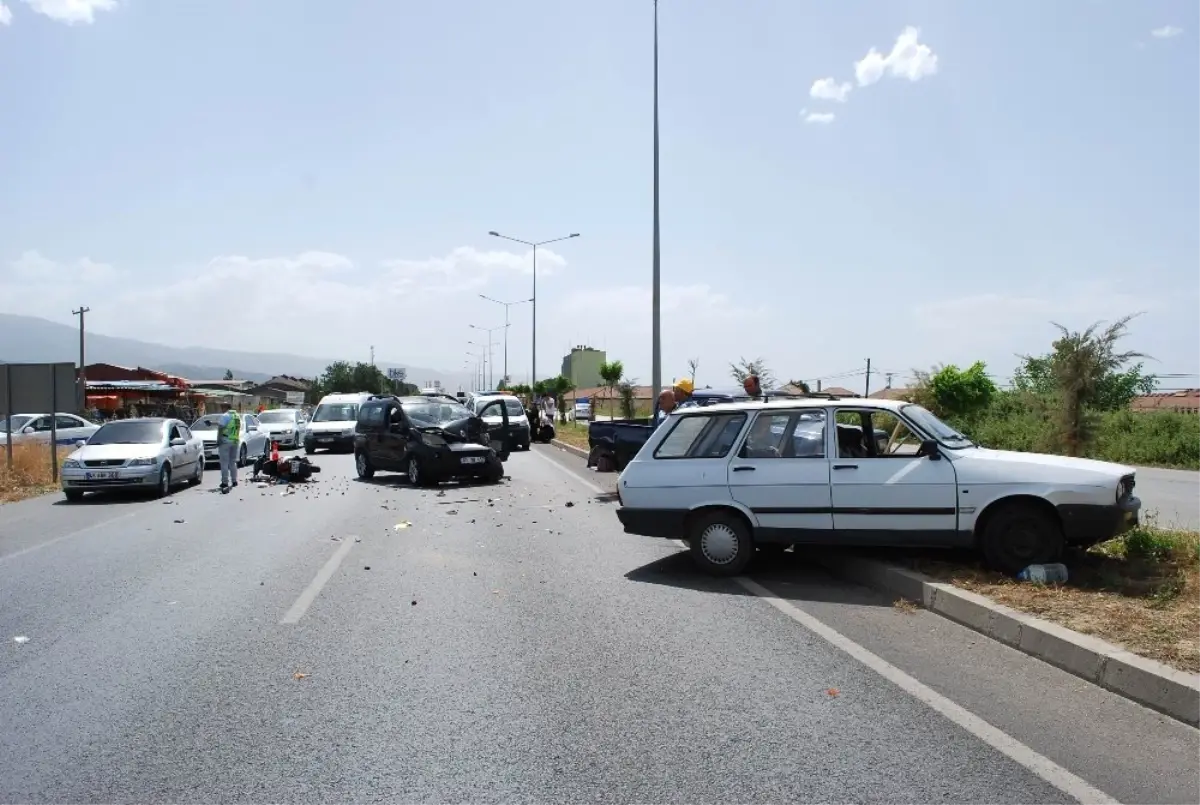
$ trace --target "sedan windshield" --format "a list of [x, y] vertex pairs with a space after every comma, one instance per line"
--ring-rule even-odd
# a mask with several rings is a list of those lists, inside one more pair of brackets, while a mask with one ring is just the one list
[[257, 416], [261, 424], [293, 424], [296, 419], [295, 412], [287, 411], [267, 411]]
[[[494, 405], [496, 398], [485, 398], [478, 401], [475, 406], [475, 411], [478, 415], [487, 406], [491, 406], [485, 415], [488, 417], [501, 417], [502, 415], [498, 406]], [[503, 400], [509, 416], [525, 416], [525, 411], [521, 402], [518, 398], [514, 397], [505, 396]]]
[[163, 434], [163, 423], [131, 420], [113, 422], [103, 425], [88, 440], [88, 446], [115, 444], [158, 444], [162, 442]]
[[331, 403], [319, 405], [316, 410], [312, 419], [313, 422], [330, 422], [353, 421], [357, 419], [358, 411], [358, 405], [353, 403]]
[[0, 419], [0, 433], [6, 433], [18, 431], [31, 421], [34, 417], [30, 416], [16, 415], [10, 418]]
[[944, 446], [951, 448], [963, 448], [975, 446], [971, 440], [948, 425], [931, 412], [918, 405], [910, 404], [902, 407], [901, 411], [910, 418], [921, 430]]
[[193, 422], [189, 429], [194, 431], [215, 430], [219, 428], [221, 415], [214, 414], [202, 417]]
[[471, 417], [472, 413], [464, 406], [448, 402], [442, 403], [430, 402], [407, 402], [402, 405], [403, 411], [416, 427], [438, 426]]

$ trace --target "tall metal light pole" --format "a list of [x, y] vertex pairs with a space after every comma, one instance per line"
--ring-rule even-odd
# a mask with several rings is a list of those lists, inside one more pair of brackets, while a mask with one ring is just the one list
[[521, 304], [532, 302], [534, 299], [527, 299], [508, 302], [502, 301], [480, 294], [480, 297], [488, 301], [504, 306], [505, 310], [504, 349], [504, 366], [503, 370], [506, 383], [510, 378], [508, 368], [508, 330], [510, 322], [509, 317], [509, 310], [511, 306]]
[[652, 394], [655, 401], [662, 388], [661, 343], [661, 286], [659, 191], [659, 112], [658, 89], [658, 0], [654, 0], [653, 49], [653, 217], [652, 294]]
[[531, 247], [533, 251], [533, 289], [531, 301], [532, 305], [532, 345], [531, 368], [531, 387], [536, 384], [537, 322], [536, 312], [537, 308], [536, 301], [537, 251], [538, 247], [565, 240], [580, 237], [579, 233], [573, 233], [566, 236], [535, 242], [520, 239], [501, 234], [495, 231], [489, 231], [488, 235], [523, 244]]
[[492, 346], [495, 342], [491, 338], [493, 331], [504, 329], [507, 336], [507, 324], [491, 328], [480, 327], [476, 325], [470, 324], [469, 327], [487, 333], [488, 339], [488, 359], [490, 368], [489, 379], [489, 388], [495, 389], [494, 380], [494, 362], [491, 351]]
[[474, 371], [476, 386], [475, 391], [479, 391], [483, 390], [483, 382], [482, 378], [484, 362], [483, 355], [468, 351], [466, 354], [475, 359], [475, 371]]
[[85, 335], [85, 315], [91, 308], [81, 305], [79, 309], [72, 311], [72, 315], [79, 315], [79, 369], [78, 378], [79, 394], [78, 398], [79, 412], [83, 413], [86, 409], [86, 390]]

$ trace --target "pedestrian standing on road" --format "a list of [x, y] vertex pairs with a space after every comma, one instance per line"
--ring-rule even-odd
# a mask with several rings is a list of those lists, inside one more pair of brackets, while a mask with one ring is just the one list
[[224, 412], [219, 421], [218, 432], [218, 453], [221, 475], [219, 487], [224, 494], [238, 485], [237, 466], [240, 444], [241, 422], [240, 416], [227, 402], [223, 407]]

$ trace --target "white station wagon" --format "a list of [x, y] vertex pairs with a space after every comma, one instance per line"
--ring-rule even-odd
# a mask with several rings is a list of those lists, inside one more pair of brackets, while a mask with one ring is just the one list
[[618, 478], [619, 516], [626, 533], [686, 540], [697, 563], [711, 574], [740, 574], [758, 550], [781, 550], [794, 543], [836, 546], [974, 547], [998, 570], [1015, 573], [1029, 565], [1053, 561], [1066, 545], [1091, 545], [1120, 534], [1137, 524], [1141, 503], [1134, 495], [1134, 469], [1102, 461], [988, 449], [978, 446], [921, 406], [898, 401], [867, 399], [808, 399], [724, 404], [678, 411], [656, 430]]

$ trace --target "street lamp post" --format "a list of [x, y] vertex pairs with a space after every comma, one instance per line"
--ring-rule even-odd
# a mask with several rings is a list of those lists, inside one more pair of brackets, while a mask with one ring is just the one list
[[532, 247], [533, 252], [532, 259], [533, 263], [532, 304], [532, 345], [531, 368], [531, 387], [536, 384], [537, 323], [536, 312], [537, 308], [536, 299], [536, 290], [537, 248], [552, 243], [579, 237], [579, 233], [573, 233], [569, 235], [547, 240], [534, 242], [520, 239], [501, 234], [495, 231], [489, 231], [488, 235], [515, 242]]
[[488, 360], [490, 368], [489, 371], [489, 388], [495, 389], [494, 380], [494, 361], [491, 353], [491, 349], [493, 342], [491, 335], [496, 330], [505, 329], [505, 344], [507, 339], [507, 324], [491, 328], [480, 327], [476, 325], [470, 324], [469, 327], [487, 333], [488, 337]]
[[484, 371], [486, 352], [478, 354], [468, 351], [466, 354], [475, 359], [474, 382], [476, 384], [475, 391], [483, 391], [483, 380], [482, 376]]
[[491, 351], [496, 342], [490, 340], [486, 343], [481, 343], [473, 341], [467, 341], [469, 345], [480, 347], [482, 356], [484, 369], [481, 378], [481, 384], [486, 386], [489, 389], [495, 389], [490, 384], [488, 375], [491, 362]]
[[508, 302], [500, 301], [480, 293], [480, 297], [488, 301], [504, 306], [505, 310], [504, 338], [503, 345], [503, 354], [504, 364], [503, 371], [505, 380], [509, 380], [508, 363], [508, 346], [509, 310], [511, 306], [521, 304], [532, 302], [532, 299], [526, 299]]
[[658, 0], [654, 0], [653, 49], [653, 223], [652, 250], [652, 393], [655, 401], [661, 390], [661, 344], [660, 229], [659, 206], [659, 112], [658, 89]]

